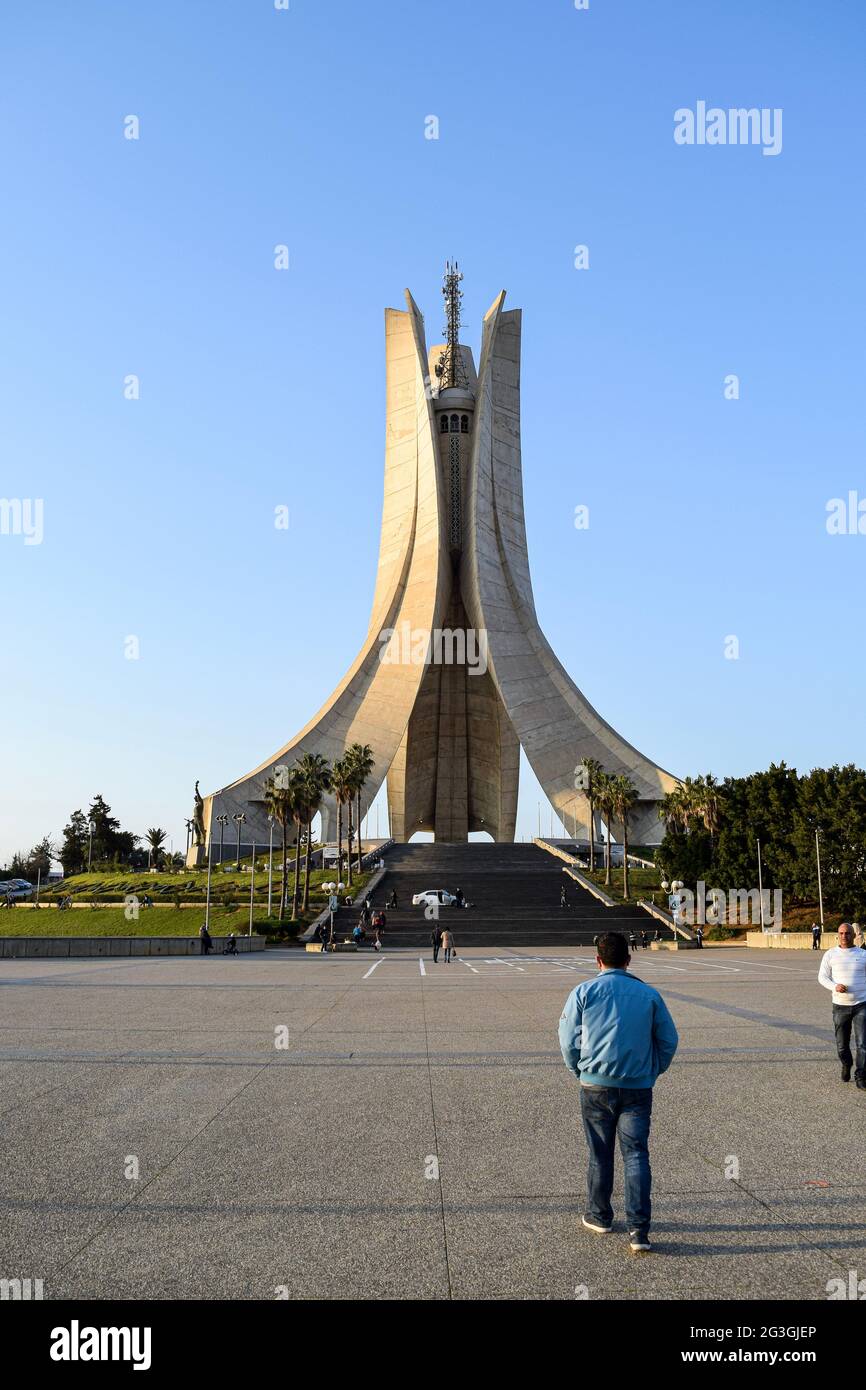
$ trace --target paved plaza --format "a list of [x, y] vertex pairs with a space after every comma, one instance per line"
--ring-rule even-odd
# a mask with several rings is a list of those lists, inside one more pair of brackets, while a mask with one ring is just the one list
[[827, 1280], [866, 1272], [866, 1202], [862, 1181], [866, 1094], [839, 1081], [827, 993], [817, 985], [818, 954], [738, 949], [639, 954], [634, 971], [663, 992], [680, 1034], [680, 1053], [656, 1087], [652, 1138], [655, 1253], [639, 1258], [629, 1255], [616, 1183], [617, 1231], [601, 1238], [580, 1229], [585, 1159], [576, 1083], [562, 1064], [555, 1035], [562, 1004], [573, 985], [596, 972], [592, 950], [468, 952], [447, 967], [409, 949], [325, 958], [288, 950], [237, 959], [0, 961], [0, 1050], [3, 1172], [0, 1277], [43, 1278], [45, 1298], [296, 1298], [535, 1298], [826, 1299]]

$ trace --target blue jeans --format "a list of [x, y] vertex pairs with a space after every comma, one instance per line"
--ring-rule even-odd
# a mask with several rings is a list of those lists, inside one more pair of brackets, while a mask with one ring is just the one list
[[[838, 1055], [843, 1064], [849, 1066], [854, 1064], [855, 1076], [862, 1080], [866, 1077], [866, 1002], [854, 1005], [839, 1005], [833, 1004], [832, 1013]], [[850, 1044], [852, 1031], [854, 1038], [854, 1054], [853, 1058]]]
[[614, 1215], [611, 1201], [614, 1173], [615, 1142], [618, 1134], [624, 1170], [626, 1219], [630, 1232], [647, 1233], [651, 1217], [651, 1174], [648, 1145], [653, 1095], [652, 1088], [631, 1089], [619, 1088], [591, 1088], [580, 1085], [581, 1111], [589, 1154], [587, 1185], [587, 1217], [605, 1226], [611, 1225]]

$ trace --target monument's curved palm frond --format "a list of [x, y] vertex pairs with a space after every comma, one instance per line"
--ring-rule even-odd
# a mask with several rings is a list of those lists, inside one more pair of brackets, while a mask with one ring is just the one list
[[503, 311], [504, 291], [485, 315], [469, 498], [469, 535], [464, 593], [471, 622], [487, 632], [490, 670], [502, 703], [544, 792], [568, 827], [576, 822], [588, 834], [587, 801], [574, 783], [580, 762], [593, 758], [611, 775], [627, 774], [638, 788], [639, 799], [630, 818], [634, 839], [651, 844], [660, 838], [656, 802], [677, 786], [677, 779], [634, 748], [596, 712], [558, 660], [538, 624], [531, 583], [524, 517], [520, 436], [520, 353], [521, 311]]
[[[214, 815], [242, 810], [248, 815], [247, 834], [263, 843], [268, 835], [263, 785], [279, 765], [291, 764], [309, 753], [320, 753], [331, 763], [353, 742], [372, 747], [377, 771], [363, 789], [362, 810], [368, 809], [398, 751], [424, 672], [424, 664], [382, 660], [389, 630], [430, 631], [441, 624], [451, 569], [442, 537], [442, 495], [434, 433], [423, 320], [408, 290], [406, 311], [386, 309], [387, 414], [385, 456], [385, 492], [377, 582], [368, 632], [356, 659], [336, 689], [309, 723], [293, 738], [253, 770], [205, 798], [204, 821], [207, 838]], [[323, 803], [323, 838], [329, 834], [335, 808], [333, 796], [326, 796]], [[191, 860], [204, 858], [203, 845], [191, 853]]]

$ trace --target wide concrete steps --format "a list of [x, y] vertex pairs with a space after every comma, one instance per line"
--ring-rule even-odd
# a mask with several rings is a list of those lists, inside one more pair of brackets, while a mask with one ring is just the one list
[[[423, 907], [411, 907], [412, 894], [430, 889], [463, 890], [469, 909], [440, 908], [439, 923], [453, 931], [456, 948], [557, 947], [591, 944], [593, 936], [609, 930], [654, 932], [657, 924], [639, 908], [625, 905], [607, 908], [563, 873], [563, 863], [535, 845], [474, 843], [455, 845], [420, 844], [394, 846], [385, 854], [386, 875], [374, 894], [374, 906], [383, 907], [393, 891], [397, 893], [398, 909], [387, 909], [386, 946], [429, 947], [433, 921], [426, 918]], [[569, 906], [560, 907], [560, 889], [565, 884]], [[354, 910], [349, 908], [348, 921], [354, 922]]]

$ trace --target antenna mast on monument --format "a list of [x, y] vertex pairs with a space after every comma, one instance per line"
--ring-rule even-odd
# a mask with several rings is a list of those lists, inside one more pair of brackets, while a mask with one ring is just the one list
[[440, 389], [466, 387], [468, 383], [459, 343], [460, 321], [460, 307], [463, 295], [459, 285], [463, 278], [456, 262], [446, 262], [442, 293], [446, 310], [446, 324], [443, 330], [446, 340], [446, 346], [436, 367], [436, 374], [439, 379]]

